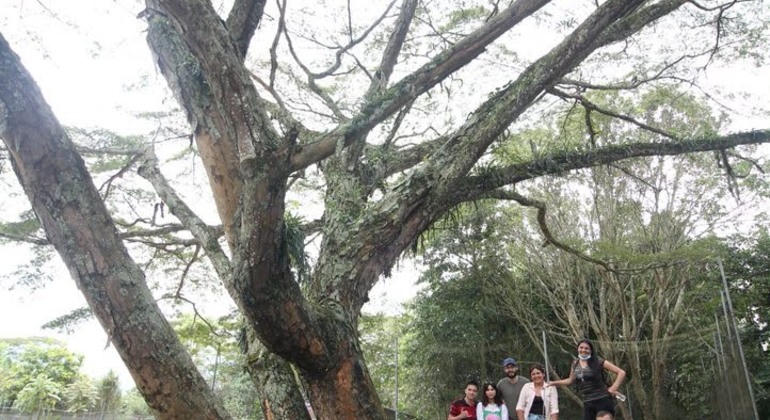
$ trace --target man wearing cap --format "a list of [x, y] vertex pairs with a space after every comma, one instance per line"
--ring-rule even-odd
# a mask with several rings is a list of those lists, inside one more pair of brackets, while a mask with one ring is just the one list
[[509, 414], [509, 420], [517, 420], [516, 408], [520, 393], [524, 385], [530, 381], [526, 378], [518, 375], [518, 367], [515, 359], [509, 357], [504, 360], [502, 364], [506, 377], [500, 379], [497, 385], [498, 390], [501, 392]]

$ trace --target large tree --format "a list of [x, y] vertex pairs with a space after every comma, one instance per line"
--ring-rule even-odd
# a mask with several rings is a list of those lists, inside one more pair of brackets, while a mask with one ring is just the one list
[[[512, 198], [512, 185], [537, 177], [642, 156], [691, 153], [770, 141], [769, 130], [727, 134], [698, 132], [684, 137], [640, 122], [632, 109], [603, 109], [582, 96], [592, 89], [642, 89], [661, 80], [693, 82], [712, 61], [754, 52], [763, 27], [749, 18], [766, 11], [761, 2], [662, 0], [555, 1], [461, 2], [393, 1], [370, 26], [354, 22], [351, 2], [337, 14], [331, 2], [311, 6], [309, 12], [344, 21], [342, 30], [324, 38], [302, 31], [315, 23], [293, 20], [286, 3], [279, 0], [271, 24], [264, 22], [266, 1], [235, 0], [226, 16], [220, 16], [209, 0], [147, 0], [140, 17], [147, 21], [147, 39], [160, 70], [186, 114], [201, 161], [205, 166], [223, 230], [206, 225], [165, 180], [150, 147], [133, 161], [205, 254], [245, 319], [251, 343], [251, 373], [260, 386], [266, 418], [302, 418], [304, 409], [291, 366], [295, 367], [316, 413], [322, 419], [383, 419], [384, 413], [363, 359], [355, 325], [374, 284], [433, 222], [461, 203], [484, 198]], [[53, 114], [34, 81], [4, 38], [0, 38], [0, 134], [15, 172], [51, 244], [55, 247], [156, 415], [160, 419], [216, 419], [229, 418], [174, 333], [149, 290], [143, 268], [134, 261], [70, 137]], [[488, 166], [485, 155], [534, 109], [541, 109], [557, 96], [593, 113], [616, 117], [651, 133], [645, 141], [614, 145], [596, 143], [589, 124], [585, 144], [523, 150], [514, 164]], [[323, 181], [324, 216], [304, 229], [322, 234], [309, 280], [300, 286], [290, 256], [286, 199], [296, 179], [316, 167]], [[298, 39], [332, 51], [325, 70], [313, 71], [302, 58]], [[564, 37], [539, 58], [523, 61], [534, 39], [552, 38], [555, 33]], [[542, 24], [539, 35], [515, 38], [519, 27], [534, 21]], [[250, 47], [260, 27], [277, 29], [271, 41]], [[448, 115], [439, 115], [442, 92], [456, 105]], [[652, 50], [659, 54], [660, 61], [634, 61]], [[473, 95], [473, 89], [490, 89], [488, 97]], [[497, 61], [496, 71], [483, 71], [488, 61]], [[667, 31], [682, 44], [658, 36]], [[486, 85], [477, 79], [482, 73], [491, 77]], [[470, 91], [462, 91], [462, 79], [469, 80]]]

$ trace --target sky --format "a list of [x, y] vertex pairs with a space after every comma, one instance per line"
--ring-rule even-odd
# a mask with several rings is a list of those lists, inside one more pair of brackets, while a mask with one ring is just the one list
[[[44, 95], [63, 124], [81, 127], [104, 127], [127, 134], [145, 133], [149, 128], [134, 118], [133, 113], [167, 108], [171, 99], [165, 87], [165, 82], [153, 66], [153, 59], [144, 40], [144, 23], [135, 17], [142, 9], [141, 2], [129, 1], [78, 0], [63, 7], [58, 2], [11, 0], [0, 0], [0, 30], [38, 82]], [[113, 369], [119, 373], [124, 387], [131, 382], [113, 347], [107, 345], [106, 335], [95, 320], [80, 326], [74, 334], [66, 335], [39, 329], [41, 325], [74, 309], [85, 306], [85, 301], [61, 263], [57, 261], [48, 271], [52, 275], [43, 288], [33, 291], [12, 287], [15, 262], [29, 260], [31, 256], [25, 248], [12, 245], [0, 245], [0, 337], [51, 336], [62, 339], [72, 351], [86, 355], [84, 370], [96, 378]], [[373, 311], [398, 312], [401, 304], [414, 295], [417, 270], [407, 263], [390, 278], [382, 280], [371, 293], [372, 304], [368, 308]], [[761, 97], [770, 97], [770, 73], [767, 68], [727, 68], [712, 73], [713, 82], [733, 85], [736, 91], [751, 91]], [[737, 112], [733, 123], [734, 129], [767, 128], [766, 120], [758, 119], [747, 112]], [[0, 218], [16, 214], [24, 203], [6, 200], [0, 204]], [[738, 100], [731, 104], [734, 108], [751, 107], [751, 103]]]

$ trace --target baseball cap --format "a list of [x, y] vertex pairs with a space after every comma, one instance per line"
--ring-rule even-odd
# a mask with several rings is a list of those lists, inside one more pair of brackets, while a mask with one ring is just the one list
[[504, 367], [508, 365], [517, 365], [516, 360], [510, 357], [508, 358], [507, 358], [502, 362], [502, 366]]

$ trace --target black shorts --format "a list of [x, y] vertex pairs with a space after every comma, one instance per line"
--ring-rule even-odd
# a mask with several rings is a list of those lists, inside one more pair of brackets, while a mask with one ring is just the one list
[[605, 397], [597, 400], [588, 401], [584, 402], [583, 420], [596, 420], [596, 414], [600, 411], [607, 411], [615, 415], [615, 403], [613, 397], [609, 395]]

